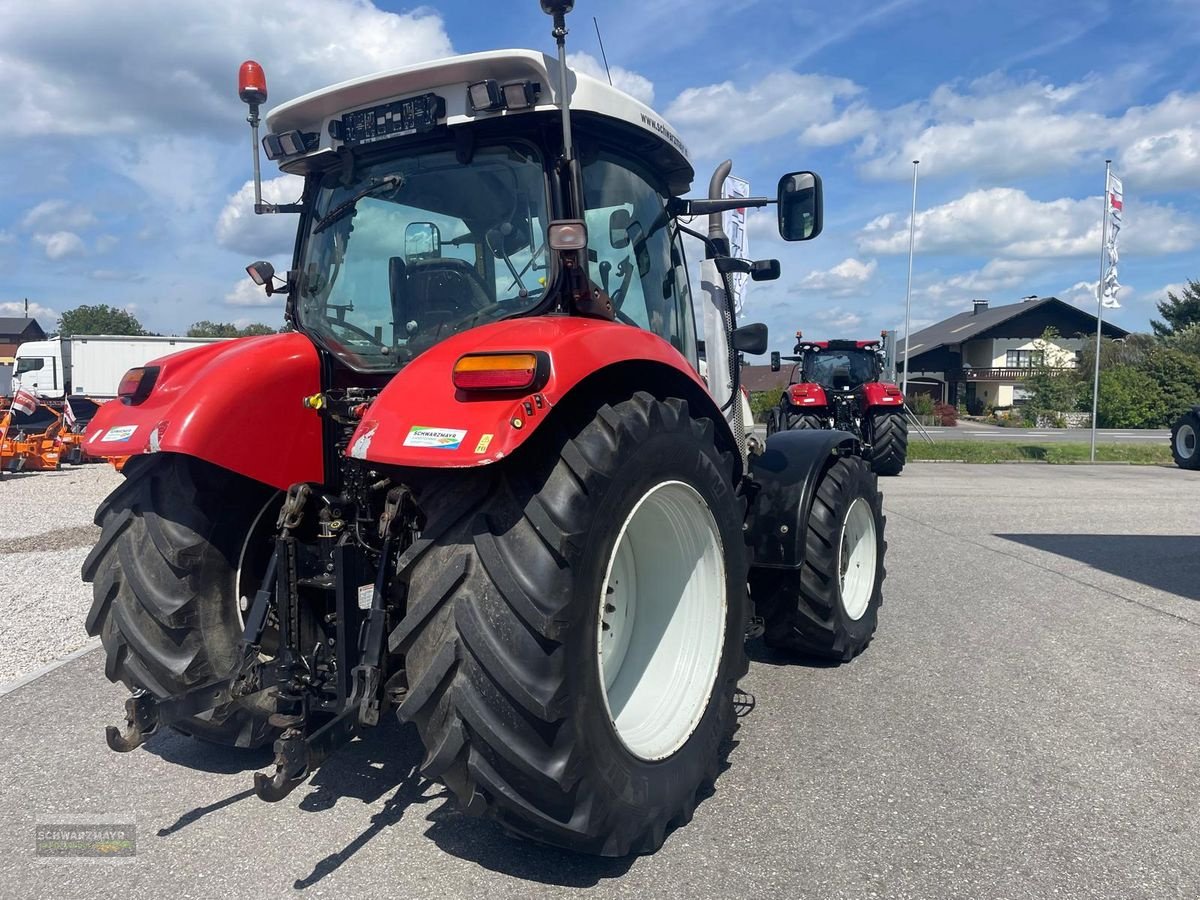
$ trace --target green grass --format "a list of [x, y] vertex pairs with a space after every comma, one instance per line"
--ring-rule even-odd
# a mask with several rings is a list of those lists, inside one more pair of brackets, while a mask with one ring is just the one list
[[[1021, 443], [997, 440], [957, 441], [938, 441], [931, 445], [915, 434], [910, 437], [908, 457], [913, 460], [959, 460], [972, 463], [992, 463], [1014, 461], [1040, 461], [1055, 464], [1090, 461], [1090, 445], [1086, 443]], [[1172, 455], [1167, 440], [1147, 444], [1097, 444], [1096, 457], [1098, 462], [1123, 462], [1146, 465], [1172, 462]]]

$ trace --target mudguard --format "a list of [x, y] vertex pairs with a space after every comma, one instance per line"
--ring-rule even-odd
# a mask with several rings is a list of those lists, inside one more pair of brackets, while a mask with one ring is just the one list
[[889, 407], [899, 410], [903, 407], [903, 396], [899, 388], [892, 384], [883, 382], [869, 382], [862, 386], [865, 406], [869, 408], [878, 406]]
[[[585, 380], [602, 379], [608, 371], [615, 380], [621, 364], [640, 363], [639, 386], [649, 390], [672, 383], [687, 386], [690, 402], [705, 407], [696, 411], [711, 417], [732, 443], [732, 434], [698, 374], [673, 346], [648, 330], [616, 322], [568, 316], [542, 316], [516, 319], [472, 329], [444, 340], [409, 363], [391, 380], [369, 408], [349, 444], [348, 455], [381, 464], [441, 468], [467, 467], [493, 463], [511, 455], [537, 431], [552, 409], [564, 402], [569, 394]], [[546, 352], [550, 362], [545, 383], [539, 390], [514, 392], [460, 391], [452, 383], [453, 366], [463, 354], [505, 351]]]
[[791, 385], [787, 389], [787, 396], [790, 403], [797, 408], [810, 407], [817, 408], [826, 407], [828, 403], [824, 388], [818, 384], [812, 383], [800, 383]]
[[749, 476], [756, 489], [747, 521], [746, 541], [751, 554], [751, 566], [793, 569], [802, 566], [808, 519], [817, 486], [825, 470], [838, 453], [857, 452], [861, 445], [851, 433], [835, 430], [793, 430], [775, 433], [767, 438], [764, 452], [750, 457]]
[[119, 457], [159, 451], [176, 452], [194, 456], [261, 482], [284, 489], [297, 482], [323, 482], [322, 423], [316, 412], [303, 408], [302, 399], [321, 391], [319, 361], [314, 345], [301, 334], [287, 333], [216, 343], [165, 356], [146, 364], [160, 368], [153, 389], [145, 400], [133, 405], [117, 399], [102, 405], [87, 427], [85, 448], [90, 455]]

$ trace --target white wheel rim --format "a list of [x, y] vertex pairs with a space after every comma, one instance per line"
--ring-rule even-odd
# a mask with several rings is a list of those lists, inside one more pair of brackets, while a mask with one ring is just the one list
[[1179, 458], [1187, 460], [1192, 458], [1196, 451], [1196, 434], [1194, 428], [1189, 424], [1184, 423], [1180, 426], [1176, 434], [1175, 442], [1176, 452]]
[[699, 724], [712, 693], [723, 651], [726, 611], [724, 554], [716, 521], [700, 493], [684, 482], [665, 481], [647, 491], [625, 519], [609, 560], [601, 590], [597, 628], [598, 667], [606, 708], [618, 737], [632, 754], [646, 761], [665, 759], [683, 746]]
[[844, 610], [850, 619], [858, 620], [865, 614], [874, 592], [877, 557], [877, 546], [875, 521], [872, 509], [867, 501], [861, 497], [855, 499], [848, 510], [843, 525], [838, 557], [841, 597]]

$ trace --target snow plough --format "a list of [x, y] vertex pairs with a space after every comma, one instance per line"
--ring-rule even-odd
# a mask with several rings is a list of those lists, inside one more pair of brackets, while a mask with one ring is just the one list
[[[123, 482], [96, 512], [103, 534], [82, 568], [95, 593], [86, 629], [103, 640], [109, 677], [130, 687], [123, 726], [106, 730], [110, 748], [129, 752], [166, 726], [223, 745], [275, 747], [274, 772], [254, 775], [258, 797], [279, 802], [337, 748], [394, 711], [426, 748], [421, 773], [444, 784], [468, 814], [488, 816], [514, 834], [583, 852], [617, 856], [658, 849], [669, 829], [687, 821], [717, 775], [735, 723], [735, 688], [748, 667], [747, 637], [838, 663], [864, 650], [877, 628], [885, 547], [880, 492], [858, 438], [841, 431], [792, 431], [749, 440], [738, 397], [738, 354], [766, 351], [766, 327], [736, 323], [727, 283], [734, 272], [769, 279], [779, 264], [731, 258], [721, 212], [776, 204], [783, 239], [812, 240], [822, 231], [821, 179], [810, 171], [784, 174], [775, 197], [724, 198], [728, 161], [715, 172], [706, 198], [685, 198], [694, 176], [684, 140], [650, 107], [565, 65], [568, 0], [543, 0], [559, 52], [493, 51], [427, 63], [339, 84], [271, 110], [261, 142], [267, 156], [305, 181], [296, 204], [256, 206], [257, 212], [299, 214], [295, 260], [284, 276], [262, 261], [247, 270], [266, 291], [286, 294], [287, 333], [194, 349], [132, 370], [90, 425], [88, 452], [127, 457]], [[703, 379], [683, 235], [705, 247], [700, 287], [708, 377]], [[267, 87], [262, 67], [248, 60], [239, 77], [255, 144]], [[270, 457], [253, 451], [245, 437], [268, 425], [280, 439]]]
[[903, 395], [899, 387], [883, 379], [883, 344], [881, 340], [807, 340], [797, 330], [794, 356], [782, 357], [776, 352], [771, 355], [771, 370], [780, 372], [783, 360], [792, 364], [788, 384], [777, 403], [767, 414], [767, 434], [796, 429], [835, 429], [854, 434], [862, 443], [874, 471], [882, 475], [899, 475], [907, 460], [908, 426]]

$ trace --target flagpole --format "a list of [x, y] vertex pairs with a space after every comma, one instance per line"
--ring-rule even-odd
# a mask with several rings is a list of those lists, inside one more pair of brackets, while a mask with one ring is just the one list
[[1095, 354], [1093, 396], [1090, 444], [1090, 461], [1094, 463], [1096, 459], [1096, 449], [1099, 383], [1103, 306], [1103, 285], [1105, 273], [1105, 264], [1106, 240], [1108, 227], [1109, 195], [1111, 160], [1106, 160], [1104, 189], [1102, 197], [1103, 211], [1100, 250], [1099, 278], [1097, 288], [1097, 324]]
[[915, 219], [917, 192], [917, 168], [920, 160], [913, 160], [913, 181], [908, 268], [905, 311], [904, 366], [902, 381], [902, 397], [907, 403], [907, 386], [909, 370], [909, 349], [911, 298], [911, 291], [915, 237]]

